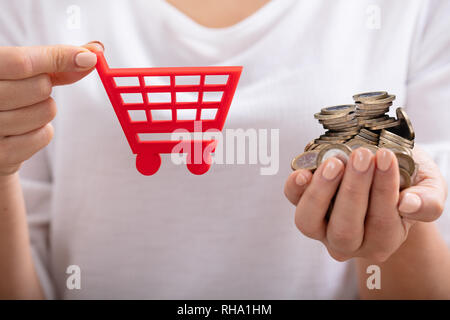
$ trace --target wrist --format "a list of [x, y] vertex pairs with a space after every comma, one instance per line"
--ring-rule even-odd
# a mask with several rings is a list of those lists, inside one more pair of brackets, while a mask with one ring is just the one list
[[[378, 263], [367, 259], [358, 258], [357, 260], [360, 288], [360, 294], [361, 298], [378, 299], [436, 299], [450, 298], [450, 280], [448, 276], [448, 271], [450, 267], [450, 252], [435, 223], [417, 222], [411, 228], [407, 239], [393, 255], [386, 261], [382, 263]], [[366, 283], [368, 276], [367, 269], [371, 264], [380, 267], [381, 285], [381, 290], [368, 290]]]
[[[411, 259], [415, 257], [416, 252], [423, 250], [430, 250], [429, 246], [432, 245], [433, 239], [436, 239], [440, 237], [440, 233], [433, 222], [424, 222], [416, 221], [410, 228], [408, 233], [407, 238], [399, 248], [390, 256], [388, 260], [381, 264], [394, 263], [392, 262], [408, 263]], [[358, 261], [365, 263], [376, 264], [380, 264], [380, 263], [363, 258], [359, 258]]]
[[15, 185], [19, 181], [19, 177], [18, 172], [13, 172], [15, 173], [4, 175], [0, 175], [0, 190], [4, 190], [10, 188]]

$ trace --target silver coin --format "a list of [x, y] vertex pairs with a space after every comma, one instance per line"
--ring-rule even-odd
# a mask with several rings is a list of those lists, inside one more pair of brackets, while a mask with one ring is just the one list
[[374, 92], [366, 92], [354, 95], [353, 97], [354, 101], [360, 101], [360, 102], [377, 100], [385, 98], [388, 96], [388, 93], [384, 91], [378, 91]]
[[293, 171], [300, 169], [314, 170], [318, 167], [316, 165], [319, 152], [320, 151], [314, 150], [310, 151], [308, 151], [301, 154], [294, 158], [291, 162], [291, 167]]
[[355, 105], [339, 105], [335, 106], [332, 106], [321, 109], [321, 113], [324, 114], [336, 114], [347, 113], [351, 112], [355, 110]]
[[345, 164], [347, 163], [349, 158], [352, 151], [352, 149], [348, 146], [344, 144], [331, 144], [321, 149], [317, 158], [317, 167], [323, 162], [332, 157], [335, 157], [339, 159]]

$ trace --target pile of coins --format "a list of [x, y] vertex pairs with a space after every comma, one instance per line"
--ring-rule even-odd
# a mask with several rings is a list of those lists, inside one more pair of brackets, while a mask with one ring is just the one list
[[367, 148], [375, 154], [379, 148], [387, 148], [394, 152], [398, 159], [400, 175], [400, 189], [410, 187], [417, 170], [417, 166], [412, 157], [412, 150], [414, 146], [415, 134], [410, 120], [403, 108], [396, 108], [396, 118], [387, 115], [396, 97], [384, 91], [357, 94], [353, 96], [354, 104], [333, 106], [324, 108], [313, 116], [318, 120], [327, 131], [318, 138], [313, 140], [306, 145], [304, 152], [293, 159], [291, 163], [292, 170], [305, 169], [313, 171], [324, 161], [331, 157], [336, 157], [346, 163], [352, 151], [360, 147]]

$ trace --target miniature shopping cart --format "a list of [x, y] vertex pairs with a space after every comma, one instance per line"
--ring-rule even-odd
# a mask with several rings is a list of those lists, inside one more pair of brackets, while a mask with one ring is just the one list
[[96, 68], [133, 153], [137, 154], [136, 161], [136, 169], [144, 175], [151, 175], [157, 172], [161, 164], [161, 154], [172, 153], [187, 154], [186, 161], [188, 170], [197, 175], [206, 173], [209, 169], [211, 164], [211, 154], [215, 149], [217, 141], [213, 139], [203, 139], [203, 134], [199, 138], [173, 140], [167, 137], [175, 132], [185, 132], [190, 133], [210, 131], [221, 131], [223, 127], [242, 71], [242, 67], [181, 67], [159, 68], [124, 68], [110, 69], [102, 53], [97, 51], [97, 63]]

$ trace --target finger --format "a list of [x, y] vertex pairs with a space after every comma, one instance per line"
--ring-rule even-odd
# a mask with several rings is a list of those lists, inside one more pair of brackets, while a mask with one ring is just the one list
[[5, 136], [20, 135], [40, 128], [54, 119], [57, 109], [55, 101], [50, 97], [46, 100], [30, 106], [18, 109], [0, 112], [0, 136], [4, 137]]
[[6, 137], [0, 139], [0, 166], [3, 167], [12, 166], [22, 162], [30, 158], [31, 156], [44, 147], [50, 142], [53, 136], [53, 128], [50, 123], [45, 126], [22, 135]]
[[44, 73], [79, 72], [85, 71], [95, 66], [96, 62], [96, 55], [86, 48], [74, 46], [62, 45], [57, 45], [53, 46], [16, 47], [0, 47], [0, 79], [20, 79], [32, 77], [36, 75]]
[[397, 211], [397, 205], [399, 197], [399, 186], [400, 182], [398, 164], [396, 157], [390, 150], [382, 148], [376, 152], [376, 168], [371, 189], [369, 209], [366, 217], [365, 226], [365, 231], [363, 244], [360, 250], [363, 255], [377, 261], [385, 261], [392, 253], [396, 251], [407, 235], [407, 227], [403, 222]]
[[373, 154], [370, 150], [363, 148], [359, 148], [352, 152], [339, 188], [331, 216], [327, 228], [327, 240], [331, 249], [347, 255], [352, 253], [358, 250], [362, 244], [364, 233], [364, 222], [368, 206], [369, 196], [375, 164]]
[[299, 230], [305, 235], [314, 239], [321, 240], [325, 238], [326, 225], [325, 216], [331, 201], [341, 180], [344, 168], [343, 162], [336, 158], [330, 158], [319, 166], [314, 174], [308, 187], [303, 194], [297, 206], [295, 216], [295, 223]]
[[434, 176], [421, 181], [418, 185], [408, 188], [402, 191], [398, 208], [400, 215], [411, 220], [429, 222], [437, 220], [443, 212], [447, 193], [447, 186], [437, 169], [437, 171]]
[[32, 105], [45, 100], [49, 97], [52, 91], [52, 82], [48, 74], [42, 74], [29, 78], [17, 80], [6, 80], [0, 81], [0, 110], [8, 110]]
[[[85, 77], [95, 69], [93, 67], [85, 71], [77, 72], [73, 72], [55, 73], [51, 74], [51, 77], [53, 85], [64, 85], [73, 83]], [[104, 47], [102, 43], [98, 41], [94, 41], [87, 44], [81, 47], [88, 49], [88, 50], [94, 52], [104, 52]]]
[[309, 170], [301, 169], [293, 172], [288, 178], [285, 184], [284, 192], [286, 197], [290, 202], [296, 206], [300, 198], [312, 178], [312, 174]]

